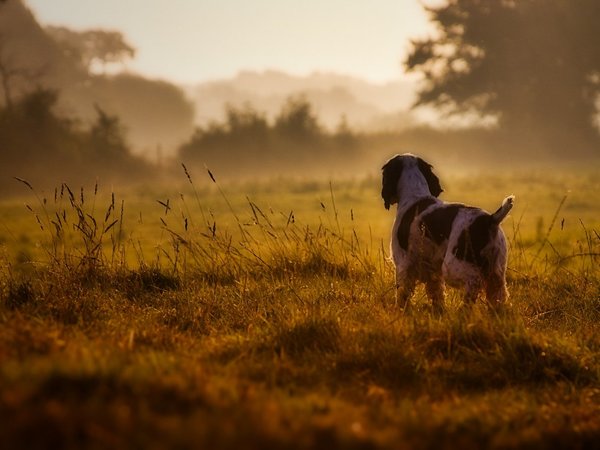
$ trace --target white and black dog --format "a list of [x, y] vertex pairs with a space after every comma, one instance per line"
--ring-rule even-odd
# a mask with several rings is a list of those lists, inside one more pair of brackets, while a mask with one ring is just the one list
[[393, 204], [397, 204], [397, 212], [392, 231], [391, 252], [396, 269], [397, 300], [402, 308], [410, 307], [410, 298], [417, 282], [425, 282], [427, 294], [431, 299], [435, 310], [442, 311], [444, 307], [444, 287], [446, 283], [454, 287], [465, 287], [465, 303], [473, 303], [484, 289], [487, 301], [495, 305], [503, 303], [508, 296], [505, 279], [507, 259], [507, 250], [505, 236], [499, 225], [512, 208], [514, 196], [506, 197], [497, 211], [490, 214], [481, 209], [458, 203], [445, 203], [437, 198], [443, 191], [431, 165], [422, 159], [411, 154], [395, 155], [383, 167], [382, 196], [386, 210]]

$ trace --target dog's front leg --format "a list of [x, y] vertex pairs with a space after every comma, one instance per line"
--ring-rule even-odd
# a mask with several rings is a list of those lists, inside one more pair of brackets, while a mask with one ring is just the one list
[[396, 306], [405, 311], [409, 309], [411, 304], [410, 300], [415, 289], [416, 282], [416, 278], [407, 271], [400, 271], [396, 270]]

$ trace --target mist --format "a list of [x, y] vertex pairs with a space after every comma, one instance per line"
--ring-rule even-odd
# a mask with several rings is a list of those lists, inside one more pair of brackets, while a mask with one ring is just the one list
[[0, 407], [2, 448], [221, 449], [548, 449], [598, 448], [600, 433], [600, 176], [600, 53], [599, 0], [303, 0], [196, 0], [164, 1], [0, 0]]
[[[521, 37], [535, 38], [543, 29], [531, 22], [532, 12], [516, 6], [506, 6], [498, 24], [512, 31], [510, 43], [499, 42], [493, 29], [480, 36], [480, 47], [497, 53], [484, 52], [446, 23], [446, 15], [471, 10], [467, 27], [496, 20], [464, 2], [430, 9], [431, 23], [439, 29], [438, 38], [418, 37], [404, 44], [411, 50], [397, 72], [404, 70], [412, 76], [378, 83], [340, 73], [317, 71], [308, 75], [295, 75], [276, 68], [269, 70], [242, 70], [234, 77], [185, 85], [145, 77], [127, 70], [127, 62], [135, 59], [138, 51], [120, 30], [98, 28], [83, 30], [41, 24], [22, 0], [8, 0], [0, 3], [0, 134], [2, 178], [0, 188], [6, 192], [14, 190], [13, 176], [35, 180], [42, 186], [69, 180], [81, 184], [97, 178], [113, 183], [167, 182], [181, 176], [181, 163], [200, 171], [210, 168], [227, 180], [269, 179], [284, 176], [304, 178], [358, 177], [377, 174], [382, 162], [395, 153], [414, 152], [455, 172], [558, 166], [589, 167], [600, 159], [597, 107], [599, 63], [578, 58], [572, 49], [584, 52], [587, 29], [584, 15], [574, 16], [553, 38], [556, 55], [552, 56], [550, 46], [537, 41], [538, 51], [517, 45]], [[555, 20], [553, 4], [545, 9], [544, 21]], [[563, 33], [580, 24], [583, 31], [570, 38]], [[465, 44], [447, 53], [453, 42]], [[558, 70], [568, 58], [570, 70]], [[492, 75], [486, 64], [502, 75]], [[530, 59], [541, 51], [546, 56]], [[484, 53], [498, 56], [485, 60]]]

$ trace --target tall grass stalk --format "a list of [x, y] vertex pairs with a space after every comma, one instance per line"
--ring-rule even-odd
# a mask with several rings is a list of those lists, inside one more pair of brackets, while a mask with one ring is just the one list
[[600, 340], [597, 330], [600, 300], [599, 237], [591, 225], [577, 227], [580, 246], [557, 243], [550, 227], [543, 241], [527, 239], [520, 220], [513, 225], [509, 278], [510, 306], [492, 311], [480, 303], [463, 309], [460, 291], [448, 289], [446, 314], [435, 316], [422, 289], [416, 290], [412, 314], [400, 314], [394, 306], [393, 266], [388, 259], [387, 239], [365, 238], [356, 230], [353, 211], [345, 222], [330, 184], [331, 205], [307, 222], [297, 210], [278, 212], [249, 197], [232, 199], [220, 188], [215, 209], [187, 173], [197, 202], [181, 194], [177, 200], [148, 200], [154, 210], [139, 215], [138, 228], [148, 228], [157, 258], [148, 257], [144, 234], [126, 228], [127, 206], [113, 195], [103, 197], [95, 186], [93, 195], [61, 184], [53, 199], [27, 208], [41, 228], [48, 258], [31, 273], [19, 278], [7, 265], [0, 273], [0, 412], [4, 419], [0, 434], [3, 444], [11, 448], [71, 447], [152, 448], [384, 448], [596, 448], [599, 430]]

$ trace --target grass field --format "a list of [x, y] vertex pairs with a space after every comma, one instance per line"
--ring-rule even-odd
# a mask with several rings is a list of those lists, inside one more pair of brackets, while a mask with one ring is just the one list
[[593, 173], [535, 173], [442, 177], [445, 200], [475, 204], [493, 211], [507, 194], [516, 194], [516, 206], [503, 225], [510, 244], [509, 278], [510, 304], [498, 313], [480, 303], [470, 310], [461, 309], [460, 292], [449, 290], [445, 316], [432, 316], [422, 289], [413, 297], [416, 307], [410, 315], [401, 315], [394, 307], [393, 270], [386, 256], [393, 213], [383, 210], [378, 177], [328, 182], [292, 180], [220, 185], [204, 174], [183, 174], [179, 185], [126, 190], [113, 194], [102, 186], [41, 192], [23, 182], [23, 198], [0, 203], [0, 237], [4, 258], [0, 278], [0, 440], [5, 448], [369, 448], [592, 448], [600, 443], [600, 180]]

